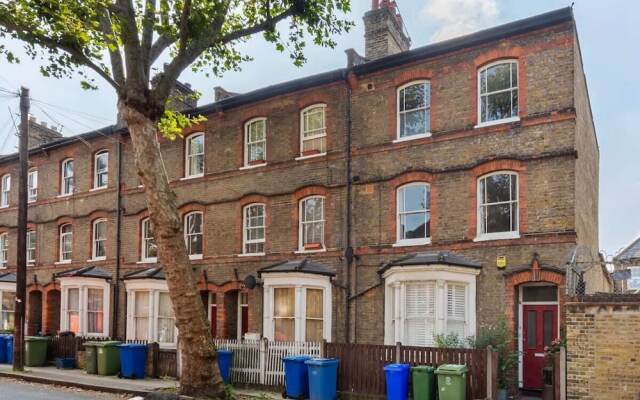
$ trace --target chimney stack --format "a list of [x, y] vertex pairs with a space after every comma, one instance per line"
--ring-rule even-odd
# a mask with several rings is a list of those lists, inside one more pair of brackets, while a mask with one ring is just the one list
[[31, 114], [29, 117], [29, 127], [28, 148], [31, 149], [57, 140], [63, 137], [63, 136], [54, 125], [49, 126], [47, 122], [43, 121], [38, 122], [37, 118]]
[[397, 53], [409, 50], [411, 43], [410, 38], [406, 35], [402, 17], [399, 12], [395, 0], [372, 0], [372, 9], [364, 14], [365, 33], [365, 58], [369, 60], [373, 60]]

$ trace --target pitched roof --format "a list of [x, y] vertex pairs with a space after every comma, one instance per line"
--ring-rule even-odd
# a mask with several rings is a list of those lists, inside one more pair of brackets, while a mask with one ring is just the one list
[[55, 274], [55, 278], [79, 277], [107, 279], [111, 279], [111, 274], [103, 269], [99, 267], [93, 266], [88, 266], [86, 267], [78, 268], [65, 271]]
[[13, 273], [6, 273], [4, 274], [0, 274], [0, 282], [3, 282], [16, 283], [16, 275]]
[[640, 237], [637, 239], [615, 256], [614, 259], [615, 261], [626, 262], [634, 260], [640, 259]]
[[438, 264], [445, 265], [458, 266], [478, 269], [482, 268], [481, 262], [477, 261], [456, 253], [445, 251], [441, 251], [439, 252], [425, 252], [413, 253], [387, 263], [382, 266], [377, 272], [381, 274], [392, 267], [399, 266], [413, 266]]
[[263, 268], [258, 271], [258, 276], [264, 273], [305, 273], [329, 276], [333, 276], [337, 275], [333, 271], [323, 264], [309, 260], [306, 258], [301, 260], [289, 260], [269, 266]]
[[[204, 114], [225, 110], [288, 93], [326, 84], [345, 80], [349, 72], [361, 75], [413, 62], [472, 47], [564, 23], [573, 21], [573, 13], [571, 7], [566, 7], [494, 27], [452, 39], [427, 45], [356, 65], [350, 68], [342, 68], [301, 78], [272, 85], [246, 93], [236, 95], [183, 112], [191, 115]], [[112, 125], [78, 135], [59, 139], [30, 150], [28, 154], [34, 154], [81, 141], [101, 136], [106, 136], [118, 134], [127, 134], [128, 129]], [[17, 160], [17, 153], [0, 156], [0, 163]]]
[[165, 275], [163, 271], [163, 267], [159, 266], [155, 266], [141, 270], [134, 271], [127, 274], [123, 277], [123, 280], [142, 279], [154, 279], [163, 280], [165, 279]]

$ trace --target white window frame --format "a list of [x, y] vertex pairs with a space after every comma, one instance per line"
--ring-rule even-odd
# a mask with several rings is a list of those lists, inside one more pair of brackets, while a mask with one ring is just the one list
[[400, 210], [401, 191], [412, 186], [425, 186], [427, 190], [427, 197], [429, 200], [429, 207], [425, 210], [430, 222], [431, 220], [431, 185], [426, 182], [412, 182], [401, 186], [396, 189], [396, 242], [393, 246], [395, 247], [404, 246], [426, 245], [431, 243], [430, 231], [428, 236], [424, 238], [402, 239], [401, 236], [401, 216], [404, 214], [414, 214], [418, 212], [416, 211], [409, 212]]
[[[519, 113], [521, 101], [519, 87], [520, 83], [519, 68], [519, 64], [517, 59], [502, 59], [483, 66], [477, 70], [477, 124], [475, 127], [477, 128], [520, 121], [519, 114], [513, 116], [497, 120], [487, 121], [483, 121], [482, 110], [482, 97], [487, 97], [490, 95], [514, 90], [518, 92], [518, 113]], [[481, 74], [490, 68], [502, 64], [510, 64], [514, 62], [516, 66], [517, 82], [517, 86], [492, 92], [482, 93], [481, 82]], [[513, 82], [511, 78], [509, 82]], [[512, 73], [510, 68], [510, 74]]]
[[[103, 189], [108, 187], [109, 175], [108, 177], [109, 165], [109, 152], [106, 150], [102, 150], [94, 154], [94, 166], [93, 185], [93, 190]], [[98, 160], [102, 157], [106, 157], [105, 164], [105, 168], [102, 169], [98, 169]], [[98, 184], [100, 175], [105, 175], [105, 181], [103, 185]]]
[[11, 182], [11, 174], [5, 174], [1, 178], [0, 208], [4, 208], [9, 207], [10, 198]]
[[[252, 255], [256, 256], [265, 255], [266, 237], [266, 220], [267, 216], [266, 209], [266, 205], [263, 203], [252, 203], [243, 207], [243, 245], [242, 254], [248, 256]], [[263, 226], [253, 226], [249, 227], [248, 222], [247, 211], [252, 207], [262, 207]], [[264, 234], [262, 239], [254, 239], [252, 240], [248, 239], [250, 229], [260, 229], [262, 227]], [[247, 251], [247, 245], [252, 244], [258, 244], [263, 243], [263, 251], [251, 253]]]
[[[14, 325], [13, 329], [15, 329], [15, 301], [14, 303], [14, 307], [13, 311], [3, 311], [1, 308], [3, 297], [5, 293], [13, 293], [15, 296], [17, 291], [16, 288], [16, 284], [9, 282], [0, 282], [0, 321], [2, 321], [2, 314], [6, 313], [10, 313], [14, 315]], [[0, 330], [2, 330], [6, 327], [0, 326]]]
[[[193, 211], [188, 213], [184, 217], [184, 230], [185, 242], [187, 246], [187, 250], [189, 254], [189, 259], [194, 260], [203, 259], [204, 247], [204, 213], [201, 211]], [[190, 240], [190, 236], [197, 236], [197, 235], [201, 236], [202, 249], [202, 253], [195, 253], [191, 254], [191, 249], [189, 248]], [[201, 221], [201, 231], [198, 233], [190, 233], [188, 228], [189, 226], [189, 218], [194, 216], [199, 214]]]
[[[318, 103], [309, 106], [300, 111], [300, 135], [299, 133], [300, 141], [299, 143], [300, 147], [300, 156], [295, 159], [299, 160], [327, 155], [327, 136], [326, 111], [327, 105], [323, 103]], [[323, 117], [323, 127], [315, 130], [319, 132], [313, 135], [314, 136], [305, 137], [305, 119], [306, 114], [316, 109], [321, 109]], [[324, 150], [313, 154], [305, 155], [303, 150], [305, 141], [316, 140], [314, 139], [324, 138]]]
[[[477, 214], [476, 231], [477, 231], [475, 241], [499, 240], [506, 239], [516, 239], [520, 237], [519, 229], [520, 225], [520, 193], [519, 189], [520, 183], [520, 177], [517, 172], [508, 170], [503, 170], [499, 171], [495, 171], [481, 176], [477, 179], [476, 185], [477, 187], [476, 202], [476, 216]], [[482, 220], [482, 207], [485, 207], [489, 205], [504, 204], [505, 203], [515, 204], [517, 208], [516, 217], [516, 229], [513, 231], [486, 233], [482, 232], [486, 225]], [[481, 181], [495, 175], [506, 175], [515, 176], [517, 180], [515, 199], [510, 201], [495, 203], [482, 204], [483, 195], [481, 192]]]
[[[36, 261], [37, 255], [37, 233], [36, 229], [29, 229], [26, 234], [26, 259], [27, 265], [34, 265]], [[33, 257], [30, 256], [33, 255]]]
[[[105, 260], [106, 256], [107, 228], [106, 223], [107, 225], [107, 218], [98, 218], [92, 222], [92, 230], [91, 234], [92, 246], [92, 259], [89, 261], [94, 261]], [[97, 231], [96, 226], [100, 223], [105, 223], [105, 234], [104, 238], [97, 238]], [[97, 256], [97, 248], [100, 241], [104, 244], [104, 256]]]
[[[396, 120], [397, 124], [396, 139], [392, 142], [399, 142], [429, 137], [431, 136], [431, 86], [429, 80], [423, 79], [425, 80], [418, 80], [409, 82], [397, 88], [396, 93]], [[424, 132], [417, 134], [401, 137], [401, 114], [420, 110], [428, 110], [429, 114], [428, 123], [429, 128]], [[401, 93], [407, 88], [416, 85], [427, 85], [429, 104], [424, 107], [408, 110], [400, 111], [401, 102]]]
[[[205, 167], [205, 147], [206, 145], [204, 132], [196, 132], [191, 134], [185, 138], [184, 164], [184, 178], [187, 179], [200, 177], [204, 176]], [[193, 173], [190, 170], [190, 159], [199, 157], [202, 157], [202, 172]], [[202, 137], [202, 153], [191, 154], [191, 141], [199, 137]]]
[[[627, 281], [627, 289], [630, 290], [636, 290], [640, 289], [640, 266], [633, 266], [628, 268], [630, 272], [631, 276]], [[637, 276], [634, 276], [634, 273], [637, 273]]]
[[[61, 163], [60, 180], [60, 196], [69, 196], [73, 194], [75, 190], [75, 164], [73, 158], [67, 158]], [[66, 175], [66, 165], [71, 162], [71, 171], [70, 175]], [[66, 182], [69, 182], [69, 188], [67, 189]]]
[[[108, 337], [110, 330], [110, 308], [111, 288], [109, 283], [104, 279], [80, 277], [59, 277], [61, 292], [61, 330], [65, 331], [69, 330], [68, 306], [68, 290], [72, 288], [79, 288], [79, 317], [80, 323], [78, 336], [85, 336]], [[103, 299], [102, 303], [103, 307], [103, 332], [88, 332], [88, 289], [98, 289], [103, 291]]]
[[38, 187], [38, 169], [33, 169], [28, 172], [28, 202], [31, 203], [37, 201]]
[[[136, 336], [135, 327], [135, 296], [136, 292], [146, 292], [150, 293], [150, 311], [147, 336], [150, 342], [155, 341], [158, 336], [159, 302], [160, 293], [169, 293], [165, 280], [151, 279], [136, 279], [134, 280], [125, 280], [125, 288], [127, 295], [127, 326], [131, 328], [127, 330], [127, 340], [134, 340]], [[165, 348], [175, 349], [177, 345], [178, 329], [174, 328], [174, 342], [159, 342], [160, 347]]]
[[403, 306], [405, 303], [406, 285], [412, 283], [434, 282], [436, 293], [434, 335], [446, 333], [447, 311], [447, 284], [466, 285], [465, 300], [466, 320], [464, 338], [476, 335], [476, 279], [480, 273], [480, 269], [453, 266], [441, 264], [433, 264], [431, 265], [405, 266], [398, 266], [388, 269], [383, 275], [385, 283], [385, 308], [384, 312], [385, 326], [385, 334], [384, 341], [386, 345], [392, 345], [398, 342], [406, 343], [406, 332], [405, 325], [406, 313]]
[[[319, 195], [312, 195], [304, 198], [299, 201], [298, 226], [298, 240], [299, 246], [298, 253], [321, 252], [326, 250], [326, 237], [325, 239], [326, 217], [325, 208], [326, 197]], [[314, 224], [318, 223], [322, 224], [322, 241], [320, 249], [305, 249], [304, 236], [304, 228], [306, 224]], [[303, 219], [306, 202], [307, 201], [316, 198], [322, 199], [322, 216], [321, 220], [305, 221]]]
[[[245, 123], [244, 144], [244, 166], [248, 168], [249, 167], [257, 167], [261, 166], [266, 165], [267, 155], [267, 118], [263, 117], [258, 117], [250, 120]], [[262, 140], [254, 141], [250, 141], [250, 128], [252, 125], [262, 121], [264, 129]], [[263, 160], [249, 160], [250, 150], [250, 145], [256, 145], [261, 143], [263, 147]], [[262, 161], [259, 163], [256, 161]]]
[[140, 243], [141, 247], [140, 252], [140, 263], [153, 263], [157, 262], [157, 257], [150, 257], [148, 254], [148, 246], [156, 246], [156, 254], [157, 252], [157, 244], [155, 243], [155, 239], [152, 233], [152, 223], [150, 218], [146, 217], [140, 221]]
[[306, 335], [306, 289], [319, 289], [323, 290], [323, 339], [330, 342], [332, 333], [332, 285], [328, 276], [304, 273], [266, 273], [262, 275], [264, 284], [264, 290], [263, 309], [265, 310], [263, 324], [263, 336], [270, 340], [274, 340], [275, 335], [274, 312], [274, 288], [294, 288], [295, 304], [294, 318], [295, 322], [294, 328], [295, 336], [295, 341], [305, 341]]
[[6, 232], [2, 232], [4, 233], [0, 233], [0, 269], [3, 269], [7, 268], [8, 260], [8, 233]]
[[[73, 254], [73, 225], [70, 223], [66, 223], [59, 226], [59, 257], [58, 264], [67, 263], [71, 263]], [[69, 253], [69, 257], [65, 258], [64, 245], [65, 240], [70, 240], [71, 251]], [[72, 229], [68, 232], [63, 232], [63, 228], [69, 227]]]

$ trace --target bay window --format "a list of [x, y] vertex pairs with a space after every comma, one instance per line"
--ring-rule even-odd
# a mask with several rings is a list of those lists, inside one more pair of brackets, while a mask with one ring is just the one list
[[519, 217], [518, 184], [518, 175], [514, 172], [505, 171], [501, 172], [495, 172], [482, 177], [478, 181], [478, 206], [477, 214], [478, 220], [477, 225], [478, 227], [477, 240], [507, 239], [519, 237]]
[[141, 221], [141, 262], [157, 262], [157, 247], [154, 236], [152, 224], [150, 218], [146, 218]]
[[251, 204], [244, 207], [243, 218], [243, 254], [253, 254], [255, 255], [264, 254], [265, 250], [265, 204]]
[[200, 259], [203, 255], [203, 212], [191, 212], [185, 216], [185, 225], [184, 229], [187, 248], [188, 253], [191, 259]]
[[325, 246], [324, 239], [324, 228], [325, 224], [324, 213], [324, 197], [320, 196], [312, 196], [304, 199], [300, 202], [299, 221], [299, 251], [317, 251], [324, 250]]
[[96, 336], [105, 337], [109, 335], [110, 284], [104, 279], [84, 277], [63, 277], [59, 278], [61, 285], [61, 330], [74, 332], [79, 336]]
[[397, 193], [397, 240], [396, 245], [415, 245], [426, 244], [430, 242], [430, 186], [425, 183], [417, 182], [419, 183], [411, 183], [398, 188]]
[[397, 92], [397, 140], [425, 137], [430, 135], [430, 112], [431, 104], [430, 83], [427, 81], [416, 81], [405, 85], [399, 88]]
[[326, 153], [326, 126], [325, 115], [326, 105], [322, 104], [318, 104], [305, 108], [301, 113], [301, 156], [304, 157], [308, 156], [321, 155]]
[[266, 118], [258, 118], [250, 121], [245, 124], [245, 166], [252, 166], [264, 164], [266, 161]]
[[196, 133], [187, 137], [185, 143], [186, 147], [185, 152], [185, 178], [204, 176], [204, 157], [205, 153], [204, 140], [204, 133]]
[[61, 175], [60, 194], [63, 196], [67, 195], [71, 195], [74, 191], [74, 163], [73, 159], [67, 159], [62, 162], [61, 169]]
[[71, 224], [65, 224], [60, 226], [59, 231], [59, 262], [63, 263], [67, 262], [71, 262], [72, 258], [73, 232], [73, 228]]
[[518, 119], [518, 63], [514, 60], [504, 60], [487, 65], [478, 71], [478, 105], [479, 125], [489, 125], [495, 123], [508, 122], [513, 121]]
[[385, 283], [385, 344], [393, 344], [397, 342], [411, 346], [434, 346], [436, 336], [454, 334], [463, 339], [475, 335], [476, 318], [475, 309], [476, 276], [480, 273], [478, 269], [436, 264], [427, 266], [393, 267], [384, 273]]
[[127, 332], [127, 340], [140, 340], [157, 341], [163, 347], [175, 347], [177, 340], [175, 318], [171, 301], [165, 280], [149, 279], [125, 279], [125, 285], [127, 293], [127, 323], [130, 328]]
[[99, 334], [104, 332], [104, 290], [100, 288], [87, 288], [86, 294], [87, 298], [87, 334]]
[[10, 288], [8, 283], [4, 283], [0, 285], [0, 330], [4, 330], [7, 331], [15, 329], [15, 284], [9, 284], [12, 286]]
[[94, 189], [104, 188], [108, 186], [108, 159], [109, 153], [106, 151], [101, 151], [95, 154], [94, 163]]

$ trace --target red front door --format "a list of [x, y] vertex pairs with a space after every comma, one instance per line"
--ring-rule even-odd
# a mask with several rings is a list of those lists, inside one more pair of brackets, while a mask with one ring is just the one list
[[558, 330], [558, 310], [557, 305], [523, 305], [523, 333], [522, 337], [523, 361], [523, 387], [526, 389], [543, 389], [542, 370], [546, 362], [544, 347], [550, 345], [552, 341], [557, 338]]

